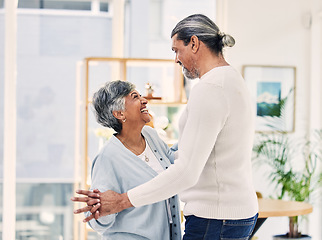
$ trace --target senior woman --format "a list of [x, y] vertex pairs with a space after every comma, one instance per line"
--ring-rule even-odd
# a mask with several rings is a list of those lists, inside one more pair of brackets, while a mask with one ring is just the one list
[[[118, 192], [125, 192], [153, 178], [168, 167], [174, 160], [174, 153], [158, 136], [155, 130], [145, 124], [151, 121], [147, 108], [147, 100], [140, 95], [135, 89], [135, 86], [131, 82], [118, 80], [116, 81], [108, 82], [93, 95], [93, 102], [94, 110], [97, 122], [106, 127], [113, 128], [116, 132], [105, 145], [93, 161], [91, 173], [92, 177], [92, 182], [91, 189], [95, 192], [103, 192], [107, 190], [112, 190]], [[97, 220], [93, 219], [89, 222], [90, 226], [96, 231], [102, 235], [102, 239], [124, 240], [129, 239], [177, 240], [181, 239], [179, 207], [177, 196], [173, 196], [167, 200], [137, 208], [129, 208], [121, 212], [103, 217]], [[70, 200], [79, 201], [79, 197], [74, 197]], [[89, 215], [92, 213], [88, 212], [85, 214]]]

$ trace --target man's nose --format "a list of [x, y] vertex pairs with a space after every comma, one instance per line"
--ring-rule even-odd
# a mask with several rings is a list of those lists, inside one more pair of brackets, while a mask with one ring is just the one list
[[176, 57], [175, 59], [175, 63], [178, 63], [181, 67], [182, 65], [182, 64], [180, 60]]

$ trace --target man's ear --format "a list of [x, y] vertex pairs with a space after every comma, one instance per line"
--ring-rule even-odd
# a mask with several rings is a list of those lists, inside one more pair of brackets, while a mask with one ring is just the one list
[[123, 121], [125, 118], [125, 117], [122, 111], [113, 111], [112, 113], [114, 117], [118, 119], [119, 120]]
[[192, 48], [192, 52], [195, 53], [199, 50], [200, 45], [200, 41], [197, 36], [193, 35], [190, 40], [191, 48]]

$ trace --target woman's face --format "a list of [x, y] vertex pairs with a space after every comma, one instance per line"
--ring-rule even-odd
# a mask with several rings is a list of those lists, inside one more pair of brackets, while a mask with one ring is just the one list
[[147, 106], [147, 100], [141, 96], [138, 92], [138, 91], [135, 90], [131, 92], [125, 97], [125, 109], [124, 114], [126, 119], [126, 123], [129, 124], [143, 124], [143, 125], [151, 121], [151, 117], [150, 116], [146, 104]]

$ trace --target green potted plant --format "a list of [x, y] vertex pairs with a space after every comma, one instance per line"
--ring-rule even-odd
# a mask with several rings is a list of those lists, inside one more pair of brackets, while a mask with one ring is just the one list
[[[318, 161], [321, 161], [322, 155], [321, 148], [322, 130], [317, 130], [311, 135], [309, 141], [308, 137], [298, 138], [293, 138], [285, 132], [277, 132], [265, 134], [264, 133], [258, 134], [253, 148], [254, 154], [254, 161], [258, 164], [265, 164], [269, 166], [270, 171], [268, 178], [275, 187], [275, 195], [279, 199], [310, 202], [313, 192], [318, 192], [322, 182], [322, 173], [318, 173], [317, 165]], [[289, 218], [289, 232], [285, 235], [281, 235], [275, 236], [275, 239], [292, 239], [296, 238], [305, 239], [310, 239], [311, 237], [301, 234], [298, 228], [299, 220], [298, 216]]]

